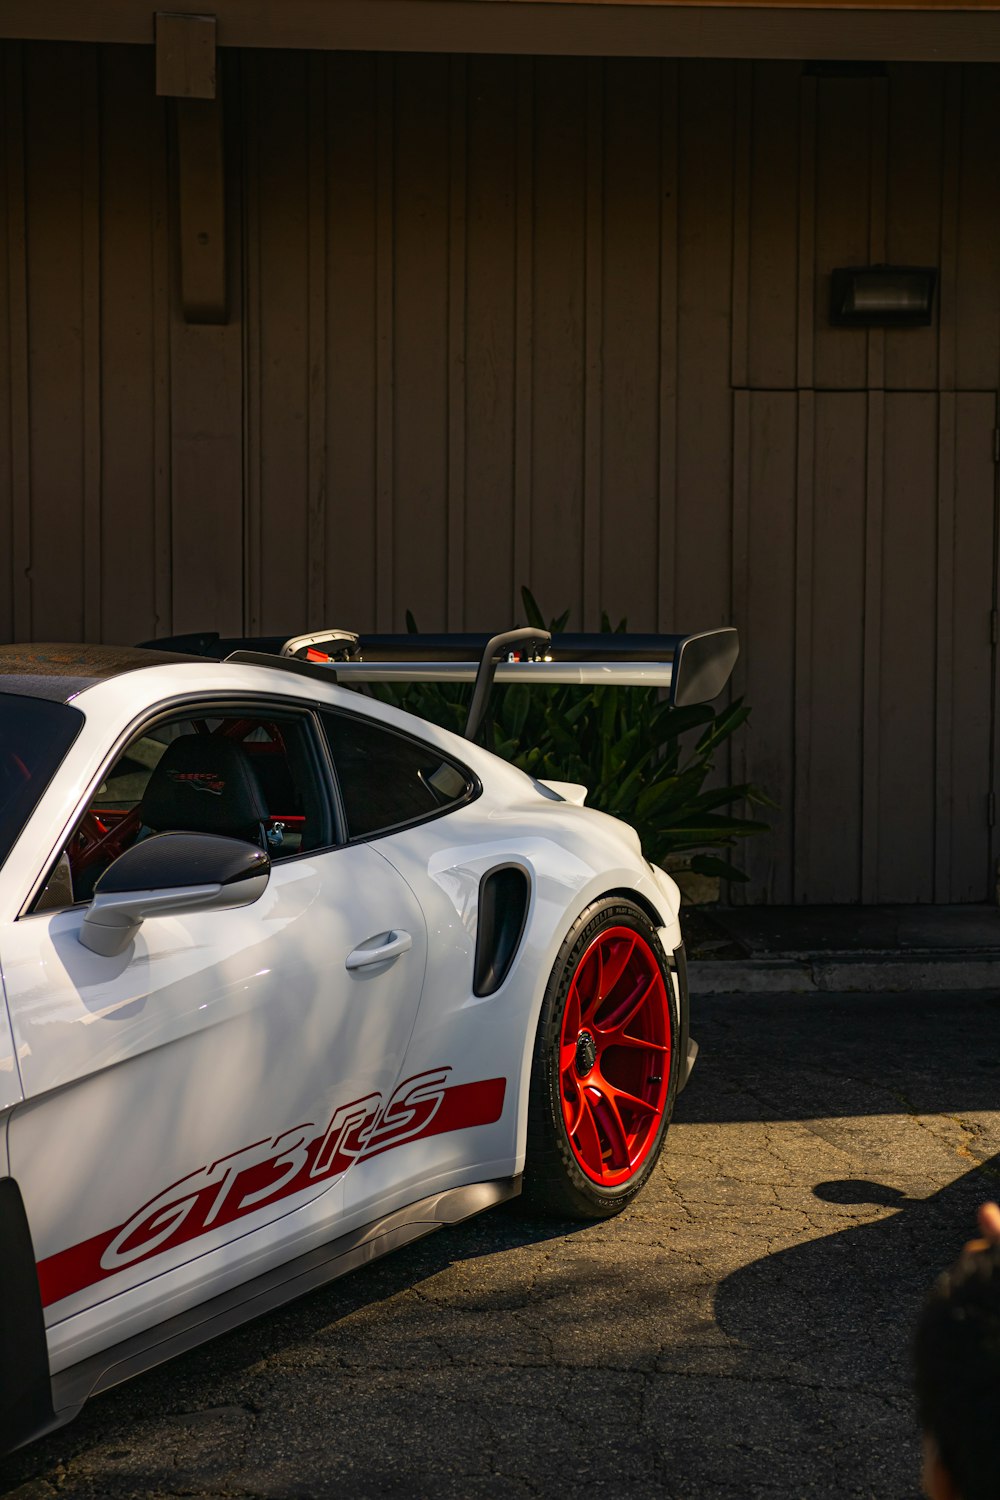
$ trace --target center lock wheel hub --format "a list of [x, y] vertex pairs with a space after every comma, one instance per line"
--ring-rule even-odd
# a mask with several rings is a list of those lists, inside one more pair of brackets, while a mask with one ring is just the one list
[[581, 1032], [576, 1041], [576, 1066], [577, 1076], [584, 1080], [594, 1069], [594, 1065], [597, 1060], [597, 1044], [588, 1032]]
[[584, 1079], [593, 1069], [597, 1059], [597, 1046], [594, 1038], [588, 1031], [582, 1031], [577, 1038], [575, 1066], [578, 1076]]

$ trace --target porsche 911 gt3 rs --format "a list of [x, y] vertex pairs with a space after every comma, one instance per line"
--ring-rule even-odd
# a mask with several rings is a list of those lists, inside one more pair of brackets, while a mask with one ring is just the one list
[[[622, 637], [555, 648], [531, 631], [483, 642], [424, 638], [425, 664], [389, 637], [361, 650], [349, 632], [328, 632], [261, 649], [188, 651], [90, 647], [0, 647], [0, 1213], [0, 1447], [8, 1450], [71, 1418], [89, 1396], [397, 1246], [525, 1191], [544, 1210], [592, 1218], [617, 1213], [647, 1181], [694, 1057], [675, 883], [645, 860], [631, 828], [583, 805], [584, 788], [534, 781], [473, 741], [494, 674], [538, 673], [536, 680], [607, 680], [611, 665], [686, 702], [721, 691], [737, 652], [734, 631], [623, 646]], [[349, 684], [394, 676], [475, 678], [469, 737], [463, 738], [352, 690]]]

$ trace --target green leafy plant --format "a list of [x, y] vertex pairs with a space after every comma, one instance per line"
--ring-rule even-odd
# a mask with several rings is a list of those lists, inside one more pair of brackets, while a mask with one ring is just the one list
[[[588, 804], [634, 825], [648, 857], [661, 863], [671, 855], [686, 855], [693, 872], [740, 881], [747, 879], [723, 852], [741, 839], [768, 830], [769, 824], [733, 811], [734, 807], [773, 806], [753, 784], [705, 786], [714, 771], [717, 750], [746, 722], [750, 711], [739, 698], [717, 713], [708, 704], [673, 709], [657, 690], [614, 686], [532, 686], [522, 683], [495, 688], [492, 706], [492, 749], [536, 778], [583, 783], [588, 787]], [[414, 684], [401, 688], [381, 688], [378, 695], [447, 728], [462, 732], [470, 690], [458, 685]], [[557, 634], [566, 627], [569, 611], [546, 624], [532, 593], [521, 589], [527, 622]], [[416, 632], [416, 623], [408, 612], [407, 627]], [[605, 614], [601, 628], [610, 633], [612, 628]], [[627, 623], [622, 619], [615, 631], [625, 633]]]

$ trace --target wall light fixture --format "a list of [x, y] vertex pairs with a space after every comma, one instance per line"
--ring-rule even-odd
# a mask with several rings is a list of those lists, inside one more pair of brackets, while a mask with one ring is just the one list
[[936, 269], [901, 266], [875, 265], [864, 267], [837, 268], [831, 274], [830, 322], [835, 326], [852, 327], [904, 327], [927, 326], [932, 322], [933, 301], [937, 274]]

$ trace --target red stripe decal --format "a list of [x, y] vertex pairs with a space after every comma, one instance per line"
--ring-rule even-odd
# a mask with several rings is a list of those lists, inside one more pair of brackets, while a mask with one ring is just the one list
[[194, 1172], [149, 1200], [125, 1223], [37, 1262], [37, 1270], [43, 1305], [48, 1306], [154, 1256], [167, 1251], [342, 1173], [351, 1164], [413, 1141], [496, 1122], [503, 1110], [506, 1080], [499, 1078], [445, 1087], [450, 1068], [444, 1067], [403, 1080], [385, 1106], [377, 1093], [337, 1108], [326, 1127], [306, 1123], [251, 1145]]

